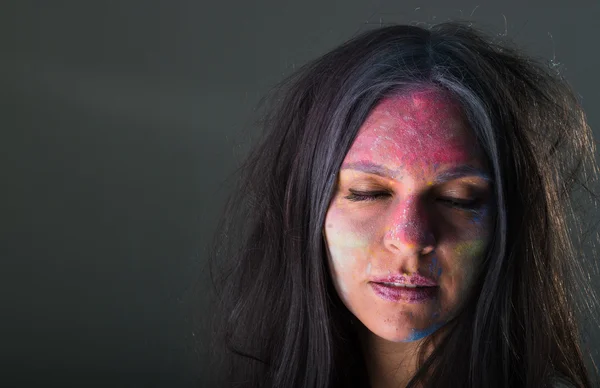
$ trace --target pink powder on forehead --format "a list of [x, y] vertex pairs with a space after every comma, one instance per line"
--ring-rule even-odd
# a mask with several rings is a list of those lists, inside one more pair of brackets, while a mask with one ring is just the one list
[[459, 105], [446, 94], [436, 90], [426, 90], [385, 98], [373, 110], [363, 125], [355, 142], [352, 147], [352, 152], [361, 158], [376, 159], [385, 156], [390, 163], [406, 164], [422, 163], [427, 165], [465, 162], [472, 158], [476, 144], [469, 130]]

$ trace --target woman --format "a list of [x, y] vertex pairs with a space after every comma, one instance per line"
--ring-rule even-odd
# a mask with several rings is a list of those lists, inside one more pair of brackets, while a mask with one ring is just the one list
[[593, 141], [580, 106], [567, 84], [549, 69], [461, 23], [445, 23], [426, 29], [413, 26], [391, 26], [365, 32], [304, 67], [284, 83], [264, 122], [264, 138], [241, 169], [242, 178], [229, 207], [215, 255], [221, 312], [216, 343], [224, 345], [217, 364], [229, 387], [510, 387], [591, 386], [574, 314], [592, 312], [579, 308], [573, 292], [580, 289], [577, 260], [567, 224], [572, 189], [595, 172]]

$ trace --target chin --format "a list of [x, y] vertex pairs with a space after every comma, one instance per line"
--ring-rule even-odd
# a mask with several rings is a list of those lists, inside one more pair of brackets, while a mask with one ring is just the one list
[[430, 325], [421, 329], [405, 327], [403, 328], [392, 327], [386, 328], [378, 328], [375, 330], [370, 330], [374, 334], [383, 339], [391, 342], [400, 343], [405, 343], [419, 341], [432, 334], [442, 327], [444, 323], [438, 322]]

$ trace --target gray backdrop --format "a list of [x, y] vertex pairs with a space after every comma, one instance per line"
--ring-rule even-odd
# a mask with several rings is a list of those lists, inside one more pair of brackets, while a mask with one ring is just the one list
[[372, 24], [396, 22], [435, 22], [468, 17], [499, 33], [506, 33], [534, 55], [555, 59], [582, 97], [592, 128], [600, 128], [598, 69], [600, 65], [598, 47], [600, 6], [598, 1], [540, 1], [536, 7], [523, 1], [497, 1], [493, 6], [471, 1], [346, 0], [260, 1], [31, 1], [4, 1], [0, 7], [0, 91], [2, 112], [0, 116], [1, 244], [0, 386], [84, 386], [177, 387], [204, 386], [206, 351], [206, 247], [229, 189], [222, 181], [234, 170], [250, 140], [252, 112], [260, 97], [276, 82], [303, 63], [323, 53]]

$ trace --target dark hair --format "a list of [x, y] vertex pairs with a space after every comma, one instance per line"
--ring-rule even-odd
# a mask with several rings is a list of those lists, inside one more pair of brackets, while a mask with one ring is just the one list
[[529, 58], [505, 42], [501, 44], [464, 23], [450, 22], [426, 28], [402, 25], [382, 27], [365, 32], [305, 66], [285, 80], [277, 90], [262, 124], [265, 134], [239, 171], [240, 179], [231, 198], [214, 247], [212, 276], [218, 291], [219, 319], [215, 328], [216, 361], [223, 385], [241, 387], [321, 387], [368, 386], [367, 372], [350, 314], [333, 288], [326, 261], [326, 248], [322, 233], [325, 216], [336, 185], [338, 169], [370, 110], [385, 96], [430, 86], [448, 91], [461, 106], [485, 154], [493, 175], [496, 210], [493, 237], [469, 303], [444, 329], [440, 343], [429, 357], [421, 356], [421, 365], [409, 386], [462, 387], [541, 387], [549, 385], [555, 376], [562, 376], [578, 387], [590, 387], [590, 376], [580, 343], [576, 313], [587, 313], [573, 291], [589, 288], [577, 271], [582, 270], [569, 233], [569, 221], [574, 221], [570, 197], [575, 186], [588, 190], [587, 180], [596, 175], [593, 141], [581, 107], [569, 86], [556, 71]]

